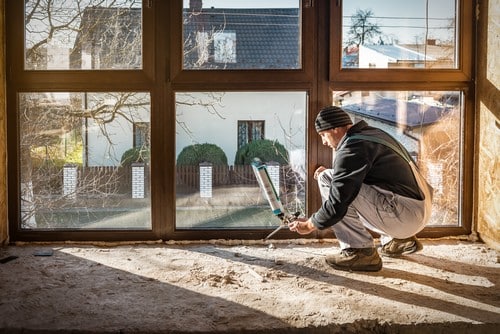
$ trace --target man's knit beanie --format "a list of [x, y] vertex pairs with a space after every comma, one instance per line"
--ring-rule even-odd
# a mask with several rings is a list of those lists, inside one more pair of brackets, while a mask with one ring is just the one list
[[316, 132], [319, 132], [331, 129], [348, 125], [353, 124], [351, 119], [347, 113], [342, 109], [338, 107], [334, 106], [327, 106], [320, 110], [315, 121]]

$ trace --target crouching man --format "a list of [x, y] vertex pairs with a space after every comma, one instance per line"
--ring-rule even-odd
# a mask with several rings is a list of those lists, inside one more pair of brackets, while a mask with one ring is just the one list
[[300, 218], [288, 225], [290, 229], [300, 234], [308, 234], [317, 229], [332, 228], [340, 244], [341, 250], [340, 254], [326, 256], [327, 263], [336, 269], [358, 271], [379, 271], [382, 267], [382, 261], [375, 247], [373, 238], [368, 229], [379, 234], [381, 243], [380, 253], [384, 256], [396, 257], [420, 251], [423, 247], [415, 235], [423, 229], [429, 220], [432, 195], [432, 189], [422, 178], [404, 147], [388, 134], [380, 129], [370, 126], [364, 121], [353, 124], [349, 116], [343, 109], [333, 106], [327, 106], [320, 111], [315, 121], [315, 126], [323, 144], [335, 150], [335, 158], [331, 169], [321, 166], [316, 169], [314, 177], [318, 182], [323, 204], [310, 218]]

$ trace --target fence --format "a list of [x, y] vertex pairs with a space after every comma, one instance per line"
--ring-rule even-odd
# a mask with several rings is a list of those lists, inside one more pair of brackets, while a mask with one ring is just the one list
[[106, 166], [96, 166], [94, 167], [87, 167], [79, 168], [78, 173], [78, 186], [79, 192], [90, 194], [109, 193], [127, 194], [131, 192], [131, 166], [122, 167]]
[[[251, 166], [249, 165], [237, 165], [233, 166], [221, 165], [223, 166], [215, 165], [212, 168], [212, 186], [235, 185], [257, 185], [257, 181]], [[190, 165], [188, 166], [177, 166], [176, 171], [176, 185], [179, 186], [181, 185], [186, 187], [198, 189], [200, 185], [200, 167], [197, 165]]]
[[[213, 187], [224, 186], [236, 186], [243, 185], [258, 186], [257, 180], [254, 173], [251, 165], [237, 165], [233, 166], [211, 166], [211, 181], [210, 185]], [[205, 185], [200, 185], [200, 179], [205, 180], [205, 178], [200, 176], [200, 166], [177, 166], [176, 171], [176, 184], [178, 193], [183, 192], [189, 193], [203, 190], [208, 193]], [[279, 186], [283, 192], [288, 192], [289, 190], [298, 191], [302, 191], [303, 181], [302, 177], [295, 173], [289, 165], [278, 166], [280, 174], [275, 176], [279, 181]]]
[[[62, 168], [41, 168], [32, 172], [32, 178], [35, 194], [44, 195], [50, 195], [61, 194], [73, 199], [76, 195], [95, 196], [119, 195], [130, 196], [134, 198], [140, 198], [142, 194], [147, 197], [150, 187], [150, 181], [149, 168], [145, 167], [140, 173], [133, 173], [132, 166], [119, 167], [113, 166], [106, 166], [84, 167], [73, 165], [67, 165]], [[225, 166], [211, 166], [211, 183], [213, 187], [221, 186], [244, 185], [258, 186], [252, 167], [248, 165]], [[176, 186], [190, 192], [200, 191], [200, 165], [192, 166], [176, 166]], [[298, 183], [297, 178], [289, 166], [279, 166], [279, 173], [280, 186], [290, 186]], [[143, 189], [133, 191], [134, 184], [142, 185]], [[135, 174], [135, 180], [132, 179]]]
[[[121, 195], [130, 196], [134, 195], [138, 198], [149, 195], [149, 168], [141, 166], [101, 166], [83, 167], [69, 164], [62, 168], [53, 166], [49, 168], [45, 166], [32, 171], [32, 180], [34, 193], [40, 195], [54, 195], [61, 194], [68, 198], [73, 198], [77, 195], [93, 196], [100, 195]], [[133, 168], [139, 167], [140, 170], [133, 172]], [[138, 183], [137, 177], [141, 178]]]

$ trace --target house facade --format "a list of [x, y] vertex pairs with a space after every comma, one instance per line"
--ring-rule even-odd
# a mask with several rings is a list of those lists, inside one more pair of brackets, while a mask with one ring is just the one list
[[[191, 7], [184, 9], [184, 68], [193, 70], [210, 69], [287, 69], [300, 67], [299, 8], [225, 9], [201, 8], [201, 1], [191, 1]], [[286, 92], [266, 93], [263, 101], [262, 95], [250, 92], [234, 93], [219, 92], [207, 94], [200, 92], [191, 92], [186, 94], [178, 93], [177, 118], [176, 157], [184, 147], [192, 144], [209, 142], [222, 148], [231, 165], [238, 148], [249, 141], [260, 139], [276, 140], [287, 147], [292, 160], [304, 166], [306, 92]], [[71, 69], [95, 69], [104, 68], [129, 69], [140, 68], [141, 10], [136, 9], [89, 7], [84, 10], [78, 36], [70, 56]], [[82, 132], [84, 136], [83, 164], [90, 166], [118, 166], [124, 152], [138, 146], [135, 133], [141, 129], [148, 137], [149, 127], [143, 127], [151, 122], [147, 106], [135, 111], [136, 117], [126, 117], [134, 111], [124, 105], [115, 103], [114, 121], [104, 125], [90, 117], [82, 118]], [[104, 98], [94, 102], [94, 109], [109, 105]], [[82, 109], [92, 110], [88, 103], [82, 100]], [[214, 94], [221, 96], [221, 101], [213, 101]], [[143, 93], [145, 102], [148, 97]]]
[[[177, 104], [176, 158], [185, 146], [209, 142], [218, 146], [225, 152], [229, 166], [233, 164], [238, 148], [252, 140], [265, 139], [276, 141], [285, 146], [290, 155], [291, 163], [304, 165], [306, 134], [306, 114], [307, 94], [303, 92], [232, 92], [220, 93], [221, 103], [217, 107], [217, 113], [210, 113], [203, 105], [210, 102], [212, 95], [200, 92], [189, 94], [189, 98], [204, 102], [200, 104], [187, 105], [183, 104]], [[185, 99], [182, 93], [178, 93], [178, 99]]]

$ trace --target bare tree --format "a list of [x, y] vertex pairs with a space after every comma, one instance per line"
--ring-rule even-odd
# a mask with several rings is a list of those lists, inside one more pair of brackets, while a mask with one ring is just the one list
[[[79, 178], [78, 193], [87, 198], [88, 202], [61, 194], [62, 164], [68, 162], [67, 137], [76, 138], [71, 145], [73, 151], [79, 150], [80, 162], [89, 144], [85, 139], [88, 123], [99, 132], [92, 133], [107, 143], [109, 156], [116, 155], [113, 132], [116, 127], [145, 121], [141, 114], [150, 114], [149, 93], [119, 92], [95, 93], [82, 92], [78, 93], [64, 93], [65, 97], [50, 93], [22, 93], [19, 105], [20, 141], [21, 199], [22, 227], [29, 228], [37, 227], [35, 215], [39, 209], [48, 210], [77, 205], [119, 205], [119, 203], [105, 201], [120, 195], [121, 182], [119, 172], [111, 175], [101, 168], [95, 173], [81, 173]], [[26, 68], [34, 70], [47, 69], [117, 69], [140, 68], [142, 64], [142, 18], [139, 0], [25, 0], [26, 58]], [[177, 102], [184, 105], [201, 106], [218, 117], [222, 117], [215, 106], [220, 103], [221, 94], [208, 94], [213, 98], [203, 102], [186, 97]], [[62, 51], [61, 62], [51, 56]], [[189, 128], [181, 126], [188, 133]]]
[[[68, 157], [73, 150], [79, 150], [79, 163], [82, 163], [83, 146], [88, 144], [84, 137], [83, 120], [91, 120], [93, 128], [99, 130], [102, 146], [104, 141], [108, 142], [108, 147], [113, 150], [113, 129], [110, 125], [117, 122], [121, 124], [126, 123], [132, 124], [143, 119], [143, 114], [148, 113], [150, 104], [148, 99], [144, 98], [144, 93], [98, 93], [90, 94], [93, 98], [93, 103], [86, 108], [82, 108], [87, 97], [87, 93], [72, 93], [70, 102], [69, 93], [66, 100], [60, 97], [45, 93], [26, 93], [21, 95], [19, 109], [21, 134], [20, 138], [22, 207], [25, 222], [32, 220], [37, 208], [47, 209], [84, 203], [81, 198], [76, 203], [74, 196], [67, 196], [61, 192], [62, 165], [71, 161]], [[110, 199], [120, 193], [121, 186], [120, 179], [122, 171], [108, 168], [95, 173], [87, 169], [85, 173], [81, 173], [78, 182], [78, 193], [84, 197], [92, 194], [92, 198], [101, 198], [100, 205], [107, 205], [102, 199]], [[107, 154], [113, 155], [113, 151]]]
[[372, 22], [373, 16], [374, 18], [374, 13], [369, 9], [366, 10], [358, 9], [355, 14], [351, 18], [351, 25], [348, 32], [349, 36], [348, 44], [350, 45], [354, 44], [358, 46], [363, 45], [367, 42], [376, 37], [382, 34], [382, 33], [377, 23]]
[[226, 63], [222, 61], [222, 67], [220, 62], [214, 63], [214, 44], [217, 35], [223, 33], [226, 28], [226, 18], [223, 14], [223, 22], [218, 24], [209, 21], [201, 8], [192, 8], [185, 12], [183, 20], [184, 31], [183, 42], [183, 55], [184, 61], [183, 66], [187, 69], [222, 69], [226, 68]]

